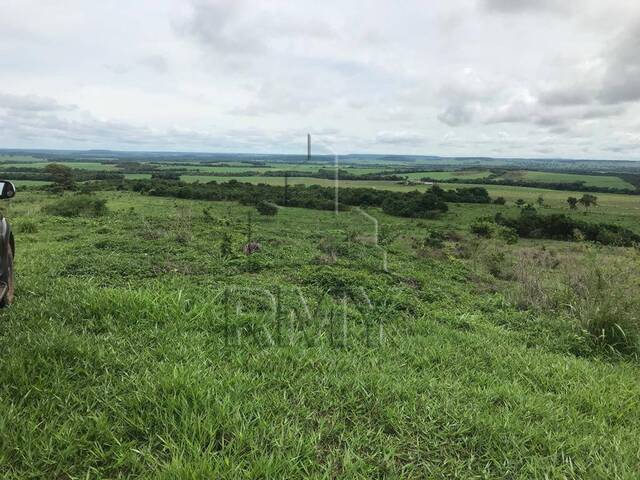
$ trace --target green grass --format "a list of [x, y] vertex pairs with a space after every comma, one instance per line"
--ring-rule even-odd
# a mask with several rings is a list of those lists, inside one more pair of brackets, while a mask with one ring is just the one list
[[529, 171], [512, 171], [500, 177], [509, 180], [521, 180], [538, 182], [559, 183], [569, 183], [584, 182], [585, 186], [625, 189], [634, 189], [633, 185], [616, 176], [600, 175], [576, 174], [549, 172]]
[[[284, 177], [243, 176], [231, 177], [214, 177], [199, 175], [182, 175], [181, 180], [188, 182], [197, 182], [206, 183], [210, 181], [225, 182], [234, 179], [240, 182], [251, 183], [257, 184], [262, 183], [272, 185], [284, 185]], [[345, 188], [376, 188], [388, 190], [405, 191], [428, 188], [424, 186], [407, 186], [398, 182], [371, 180], [340, 180], [340, 185]], [[289, 184], [294, 185], [294, 184], [313, 185], [330, 186], [334, 185], [334, 179], [327, 179], [308, 177], [289, 177]]]
[[[522, 199], [529, 203], [535, 203], [540, 195], [545, 199], [545, 205], [553, 211], [583, 216], [583, 212], [569, 212], [566, 200], [569, 196], [581, 197], [585, 192], [566, 191], [524, 187], [494, 185], [483, 185], [493, 198], [503, 196], [515, 212], [519, 211], [512, 206], [518, 199]], [[627, 218], [631, 221], [640, 220], [640, 196], [620, 194], [596, 194], [600, 206], [595, 208], [588, 215], [597, 218], [604, 218], [610, 216]], [[405, 185], [398, 182], [378, 181], [340, 180], [340, 187], [345, 188], [372, 188], [396, 191], [424, 191], [432, 187], [428, 185]], [[182, 175], [181, 180], [188, 182], [197, 182], [206, 183], [210, 181], [226, 182], [232, 179], [242, 182], [258, 184], [263, 183], [273, 185], [284, 185], [284, 177], [224, 177], [218, 178], [206, 176], [190, 175]], [[293, 184], [334, 186], [334, 180], [305, 177], [291, 177], [288, 183]], [[479, 186], [471, 184], [449, 184], [443, 183], [439, 185], [445, 189], [452, 189]], [[464, 208], [474, 209], [474, 205], [464, 205]]]
[[143, 179], [149, 179], [151, 178], [151, 174], [141, 174], [137, 173], [139, 174], [125, 174], [124, 176], [125, 178], [130, 180]]
[[[317, 164], [313, 163], [291, 164], [285, 164], [275, 163], [270, 167], [259, 167], [250, 164], [231, 166], [224, 166], [200, 165], [202, 166], [190, 165], [180, 166], [172, 165], [160, 166], [161, 169], [180, 168], [202, 173], [228, 173], [255, 172], [257, 175], [266, 172], [280, 172], [284, 175], [284, 171], [309, 172], [316, 172], [321, 169], [332, 169], [335, 167], [331, 164]], [[379, 167], [364, 167], [340, 166], [340, 169], [348, 172], [353, 175], [361, 175], [379, 173], [389, 171], [389, 168]]]
[[49, 184], [51, 182], [36, 180], [11, 180], [10, 176], [4, 178], [6, 179], [13, 182], [17, 188], [23, 187], [36, 186], [40, 186]]
[[[416, 250], [414, 243], [432, 228], [466, 231], [475, 218], [498, 211], [515, 212], [514, 206], [457, 205], [436, 221], [405, 220], [369, 210], [380, 221], [380, 235], [387, 248], [389, 272], [383, 271], [380, 251], [371, 245], [372, 223], [356, 211], [339, 214], [288, 208], [269, 218], [253, 216], [253, 238], [261, 243], [262, 251], [249, 257], [239, 253], [246, 236], [247, 207], [231, 203], [181, 200], [100, 191], [111, 213], [102, 218], [62, 218], [45, 215], [41, 208], [59, 198], [45, 193], [24, 192], [5, 206], [5, 215], [16, 225], [27, 221], [38, 225], [16, 237], [17, 302], [0, 314], [0, 476], [4, 478], [347, 478], [586, 478], [635, 478], [639, 465], [640, 399], [639, 367], [635, 360], [614, 360], [586, 350], [565, 319], [517, 310], [497, 288], [486, 289], [477, 278], [476, 261], [453, 254], [466, 240], [441, 252]], [[224, 288], [230, 285], [281, 291], [284, 317], [298, 304], [297, 287], [309, 300], [311, 312], [324, 291], [330, 291], [323, 308], [340, 312], [343, 295], [366, 291], [372, 307], [349, 300], [346, 311], [347, 343], [333, 342], [328, 330], [308, 324], [285, 330], [292, 335], [290, 344], [270, 345], [262, 331], [276, 332], [269, 310], [256, 291], [234, 294], [231, 312], [225, 321]], [[224, 333], [228, 325], [241, 327], [241, 341], [226, 345]], [[367, 325], [383, 326], [385, 340], [367, 339]], [[224, 233], [230, 235], [233, 254], [223, 258], [219, 249]], [[530, 240], [519, 246], [498, 245], [501, 250], [540, 246]], [[607, 254], [625, 258], [625, 249], [606, 249]], [[574, 262], [581, 254], [563, 246]]]
[[[570, 174], [570, 173], [519, 170], [515, 171], [510, 171], [495, 180], [522, 181], [526, 181], [548, 183], [569, 183], [584, 182], [584, 186], [626, 189], [634, 189], [633, 185], [616, 176], [608, 175]], [[427, 177], [443, 181], [454, 179], [462, 179], [473, 180], [486, 178], [492, 173], [488, 170], [463, 170], [461, 171], [431, 171], [413, 172], [403, 175], [412, 180], [419, 180], [422, 178]]]
[[448, 180], [456, 178], [472, 180], [477, 179], [482, 179], [487, 177], [492, 173], [487, 170], [463, 170], [461, 171], [429, 171], [413, 172], [401, 175], [416, 181], [426, 177], [432, 178], [436, 180]]

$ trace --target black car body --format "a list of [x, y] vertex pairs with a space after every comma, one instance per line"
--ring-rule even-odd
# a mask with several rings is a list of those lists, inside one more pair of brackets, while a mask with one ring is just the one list
[[[14, 301], [14, 281], [13, 260], [15, 252], [15, 242], [11, 227], [6, 218], [2, 215], [0, 222], [0, 306], [8, 306]], [[15, 194], [15, 187], [11, 182], [0, 180], [0, 199], [11, 199]]]

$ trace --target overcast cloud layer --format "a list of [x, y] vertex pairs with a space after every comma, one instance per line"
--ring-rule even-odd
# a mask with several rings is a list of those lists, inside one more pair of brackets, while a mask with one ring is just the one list
[[322, 1], [216, 0], [58, 1], [0, 0], [0, 147], [268, 152], [303, 153], [307, 130], [340, 153], [374, 153], [640, 159], [640, 2], [625, 0], [486, 0]]

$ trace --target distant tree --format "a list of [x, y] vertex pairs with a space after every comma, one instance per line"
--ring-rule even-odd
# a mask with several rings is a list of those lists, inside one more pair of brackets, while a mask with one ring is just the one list
[[521, 208], [525, 205], [525, 201], [523, 199], [519, 199], [515, 202], [518, 207]]
[[568, 204], [570, 209], [573, 210], [577, 209], [578, 201], [578, 199], [574, 197], [569, 197], [567, 198], [567, 202]]
[[588, 212], [590, 207], [593, 206], [597, 206], [597, 197], [593, 195], [589, 194], [585, 194], [577, 201], [586, 209], [584, 210]]
[[493, 202], [495, 204], [500, 205], [504, 205], [506, 204], [506, 200], [504, 197], [500, 196], [501, 197], [496, 197]]
[[256, 205], [256, 209], [259, 214], [269, 216], [275, 216], [278, 212], [278, 207], [273, 204], [262, 200]]
[[180, 179], [180, 175], [179, 173], [171, 172], [160, 172], [156, 173], [152, 173], [151, 178], [154, 180], [174, 180], [179, 181]]
[[536, 201], [539, 207], [543, 207], [544, 205], [544, 197], [541, 195], [539, 195]]
[[63, 189], [68, 190], [73, 190], [75, 187], [74, 175], [72, 169], [64, 165], [54, 163], [50, 163], [45, 167], [45, 171], [51, 178], [55, 185]]

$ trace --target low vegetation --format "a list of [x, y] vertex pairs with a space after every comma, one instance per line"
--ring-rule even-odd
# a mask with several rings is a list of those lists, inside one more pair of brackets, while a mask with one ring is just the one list
[[77, 195], [67, 195], [60, 199], [52, 202], [42, 207], [44, 212], [51, 215], [66, 217], [85, 216], [102, 216], [107, 213], [106, 200], [104, 199], [89, 195]]
[[[427, 186], [396, 191], [372, 188], [341, 188], [339, 210], [335, 212], [333, 187], [256, 185], [236, 181], [186, 184], [169, 172], [151, 179], [78, 182], [68, 192], [62, 177], [55, 190], [21, 191], [4, 209], [16, 232], [16, 304], [0, 313], [0, 477], [9, 478], [635, 478], [639, 467], [640, 398], [640, 269], [638, 217], [640, 196], [603, 194], [587, 205], [580, 201], [582, 193], [457, 185], [449, 189]], [[227, 161], [224, 168], [247, 168]], [[128, 171], [149, 167], [142, 162]], [[575, 197], [576, 210], [565, 199]]]
[[587, 240], [597, 242], [603, 245], [629, 246], [640, 245], [640, 235], [628, 229], [618, 225], [581, 221], [563, 214], [540, 215], [533, 208], [523, 209], [518, 217], [506, 217], [499, 213], [495, 216], [495, 223], [513, 229], [519, 236], [527, 238], [541, 238], [570, 241], [578, 240]]

